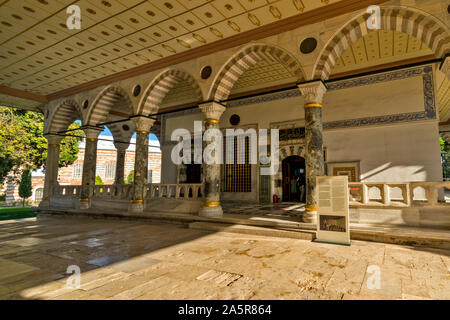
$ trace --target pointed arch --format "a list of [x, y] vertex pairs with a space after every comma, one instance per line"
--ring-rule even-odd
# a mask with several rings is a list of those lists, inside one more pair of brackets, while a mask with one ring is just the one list
[[103, 90], [99, 93], [91, 105], [87, 113], [86, 120], [87, 125], [97, 125], [95, 124], [106, 122], [108, 116], [115, 103], [119, 101], [120, 99], [124, 99], [129, 110], [128, 110], [130, 115], [134, 112], [133, 104], [129, 96], [124, 89], [118, 86], [108, 86]]
[[209, 100], [219, 101], [227, 99], [233, 87], [243, 73], [261, 61], [278, 62], [286, 66], [297, 79], [297, 81], [301, 81], [305, 80], [304, 73], [300, 64], [297, 59], [283, 49], [272, 45], [264, 44], [252, 44], [243, 48], [230, 59], [226, 63], [216, 77], [213, 85], [209, 94]]
[[[442, 57], [450, 52], [450, 37], [448, 28], [438, 20], [432, 16], [418, 10], [404, 7], [381, 7], [381, 29], [402, 32], [411, 35], [424, 43], [434, 52], [437, 57]], [[350, 45], [366, 35], [371, 31], [367, 26], [367, 21], [371, 15], [367, 13], [362, 13], [344, 26], [327, 43], [321, 53], [315, 65], [313, 72], [313, 78], [318, 79], [327, 80], [335, 64], [341, 55]]]
[[69, 125], [78, 119], [82, 119], [82, 113], [80, 107], [74, 100], [70, 99], [65, 99], [61, 103], [57, 105], [56, 109], [50, 119], [49, 122], [48, 130], [45, 130], [49, 133], [56, 133], [65, 131]]
[[138, 108], [138, 114], [147, 115], [155, 113], [158, 111], [162, 102], [170, 90], [175, 87], [179, 83], [185, 81], [191, 85], [199, 102], [203, 101], [203, 96], [202, 91], [194, 77], [185, 71], [177, 69], [169, 69], [159, 74], [150, 84], [146, 89]]

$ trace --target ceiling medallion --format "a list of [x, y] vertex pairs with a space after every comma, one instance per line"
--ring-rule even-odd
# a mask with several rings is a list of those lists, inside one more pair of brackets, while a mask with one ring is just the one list
[[206, 66], [202, 68], [201, 73], [201, 78], [204, 80], [208, 79], [211, 76], [212, 70], [211, 66]]
[[123, 126], [122, 124], [122, 129], [125, 131], [129, 131], [130, 129], [130, 127], [128, 125], [124, 124]]
[[317, 41], [315, 38], [309, 37], [311, 38], [305, 38], [307, 39], [303, 40], [300, 46], [300, 51], [304, 54], [308, 54], [312, 52], [316, 49], [317, 45]]
[[87, 109], [87, 108], [89, 104], [88, 100], [84, 100], [82, 107], [83, 105], [83, 109]]
[[207, 42], [206, 39], [205, 39], [201, 36], [195, 33], [193, 33], [192, 36], [198, 41], [202, 43], [206, 43]]
[[230, 117], [229, 121], [231, 125], [235, 126], [239, 124], [240, 122], [240, 116], [236, 114], [234, 114]]

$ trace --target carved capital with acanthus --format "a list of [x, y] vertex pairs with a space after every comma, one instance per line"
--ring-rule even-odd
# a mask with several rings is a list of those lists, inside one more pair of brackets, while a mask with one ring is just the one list
[[98, 138], [98, 137], [103, 130], [103, 128], [93, 127], [86, 127], [88, 128], [83, 128], [84, 134], [85, 132], [86, 139], [93, 140], [99, 139]]
[[135, 124], [137, 134], [138, 133], [146, 133], [148, 134], [155, 121], [155, 119], [152, 119], [147, 117], [141, 116], [136, 117], [132, 118], [133, 123]]
[[128, 143], [120, 141], [114, 141], [114, 145], [118, 152], [125, 152], [128, 148], [130, 143], [128, 141]]
[[199, 107], [205, 115], [206, 119], [219, 120], [221, 116], [226, 109], [226, 107], [218, 103], [213, 101], [214, 102], [209, 102], [202, 104], [199, 105]]
[[45, 136], [46, 140], [47, 138], [48, 144], [49, 145], [56, 145], [60, 144], [61, 141], [64, 136], [63, 135], [47, 134]]
[[298, 87], [301, 93], [305, 100], [305, 104], [322, 104], [324, 94], [328, 90], [322, 81], [313, 81], [315, 82], [311, 82], [303, 84], [299, 84]]

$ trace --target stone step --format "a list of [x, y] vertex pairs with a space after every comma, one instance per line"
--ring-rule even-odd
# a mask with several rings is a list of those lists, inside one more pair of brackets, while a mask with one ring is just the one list
[[405, 228], [386, 229], [378, 227], [366, 228], [353, 227], [350, 231], [350, 238], [353, 240], [369, 241], [401, 245], [412, 246], [421, 246], [442, 249], [450, 249], [450, 232], [446, 231], [421, 229]]
[[192, 229], [221, 232], [238, 233], [252, 235], [268, 236], [298, 239], [307, 240], [314, 240], [316, 236], [316, 232], [308, 230], [290, 229], [273, 228], [265, 227], [259, 227], [247, 225], [235, 224], [218, 223], [204, 222], [194, 222], [189, 224], [189, 228]]

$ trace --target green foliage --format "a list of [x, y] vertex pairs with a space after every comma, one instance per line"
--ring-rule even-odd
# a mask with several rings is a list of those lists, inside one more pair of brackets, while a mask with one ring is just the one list
[[[29, 169], [34, 169], [39, 168], [45, 165], [47, 154], [47, 139], [43, 136], [44, 122], [44, 116], [40, 113], [4, 107], [0, 107], [0, 183], [3, 183], [5, 176], [11, 171], [18, 173], [22, 168]], [[61, 142], [59, 166], [67, 166], [73, 163], [77, 159], [78, 149], [78, 143], [84, 135], [80, 129], [69, 134], [81, 137], [65, 137]], [[68, 129], [74, 129], [80, 126], [78, 123], [73, 123]]]
[[443, 171], [443, 177], [446, 178], [450, 178], [450, 144], [444, 139], [443, 139], [441, 135], [440, 140], [440, 144], [441, 156]]
[[0, 208], [0, 220], [20, 219], [23, 218], [35, 217], [36, 215], [36, 211], [30, 207], [21, 207], [19, 208]]
[[126, 184], [133, 184], [134, 182], [134, 170], [132, 170], [128, 175], [125, 181]]
[[28, 170], [24, 170], [22, 174], [21, 179], [19, 186], [19, 196], [23, 199], [23, 203], [25, 203], [25, 199], [31, 197], [32, 193], [31, 170], [27, 169]]
[[104, 185], [104, 183], [100, 176], [97, 175], [95, 178], [95, 185]]

